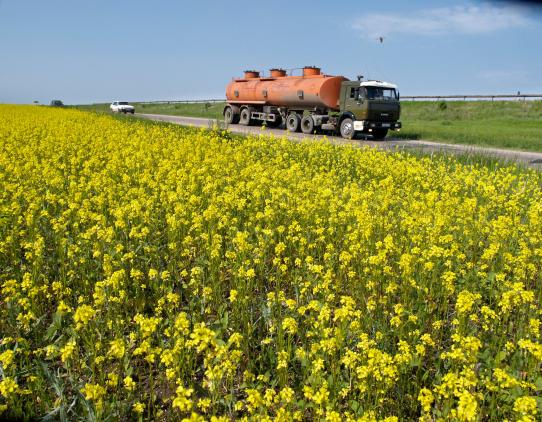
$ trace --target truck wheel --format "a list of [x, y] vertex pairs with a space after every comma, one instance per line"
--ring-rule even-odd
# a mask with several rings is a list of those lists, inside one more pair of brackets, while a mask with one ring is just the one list
[[287, 129], [291, 132], [298, 132], [300, 128], [300, 122], [301, 120], [298, 114], [294, 113], [292, 113], [287, 117], [286, 124]]
[[384, 140], [388, 132], [388, 129], [375, 129], [372, 133], [374, 141], [375, 140]]
[[232, 109], [233, 108], [229, 106], [225, 108], [224, 115], [225, 123], [228, 124], [235, 124], [239, 122], [239, 118], [240, 118], [239, 114], [235, 114], [234, 110]]
[[243, 125], [248, 126], [252, 123], [250, 116], [251, 116], [251, 111], [250, 109], [245, 107], [241, 110], [239, 124]]
[[355, 134], [353, 120], [350, 118], [346, 118], [341, 122], [340, 127], [340, 132], [342, 137], [346, 139], [351, 139], [353, 138]]
[[315, 129], [314, 118], [313, 120], [312, 116], [308, 115], [303, 118], [301, 122], [301, 129], [304, 134], [313, 134]]

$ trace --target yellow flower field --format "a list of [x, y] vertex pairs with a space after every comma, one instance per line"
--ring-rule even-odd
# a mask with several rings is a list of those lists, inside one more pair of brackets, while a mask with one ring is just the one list
[[274, 420], [451, 421], [505, 420], [536, 421], [541, 419], [542, 177], [533, 171], [466, 166], [450, 158], [431, 159], [311, 142], [296, 143], [264, 136], [239, 138], [218, 130], [206, 131], [123, 120], [72, 110], [0, 104], [0, 418], [50, 417], [54, 420]]

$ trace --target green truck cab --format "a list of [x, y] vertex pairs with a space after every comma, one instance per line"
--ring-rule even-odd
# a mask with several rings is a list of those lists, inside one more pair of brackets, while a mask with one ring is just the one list
[[342, 136], [351, 139], [357, 133], [362, 133], [372, 135], [374, 139], [384, 139], [389, 130], [397, 130], [401, 128], [399, 95], [396, 85], [379, 81], [346, 81], [341, 84], [340, 103], [340, 120], [339, 129]]

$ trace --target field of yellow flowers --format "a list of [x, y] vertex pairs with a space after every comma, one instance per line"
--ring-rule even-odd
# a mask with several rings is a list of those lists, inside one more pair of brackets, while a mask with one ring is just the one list
[[541, 331], [542, 303], [542, 195], [540, 174], [533, 171], [467, 166], [451, 158], [430, 159], [312, 142], [299, 143], [262, 136], [239, 138], [218, 130], [208, 131], [130, 121], [73, 110], [0, 105], [0, 418], [49, 417], [53, 420], [264, 420], [459, 421], [506, 420], [537, 421], [542, 415]]

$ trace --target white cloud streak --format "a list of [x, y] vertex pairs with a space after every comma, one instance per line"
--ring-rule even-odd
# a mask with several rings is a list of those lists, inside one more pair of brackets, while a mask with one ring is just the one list
[[530, 72], [523, 70], [510, 70], [494, 69], [483, 71], [478, 74], [481, 79], [491, 83], [497, 83], [505, 81], [509, 81], [513, 80], [517, 82], [528, 82], [529, 80]]
[[520, 6], [508, 5], [499, 6], [487, 4], [476, 5], [468, 4], [467, 5], [419, 10], [404, 14], [388, 13], [369, 13], [360, 17], [352, 24], [352, 28], [360, 33], [363, 37], [372, 38], [383, 36], [387, 37], [393, 34], [413, 34], [427, 36], [454, 34], [482, 34], [510, 28], [520, 27], [529, 24], [530, 20], [527, 16], [526, 9]]

